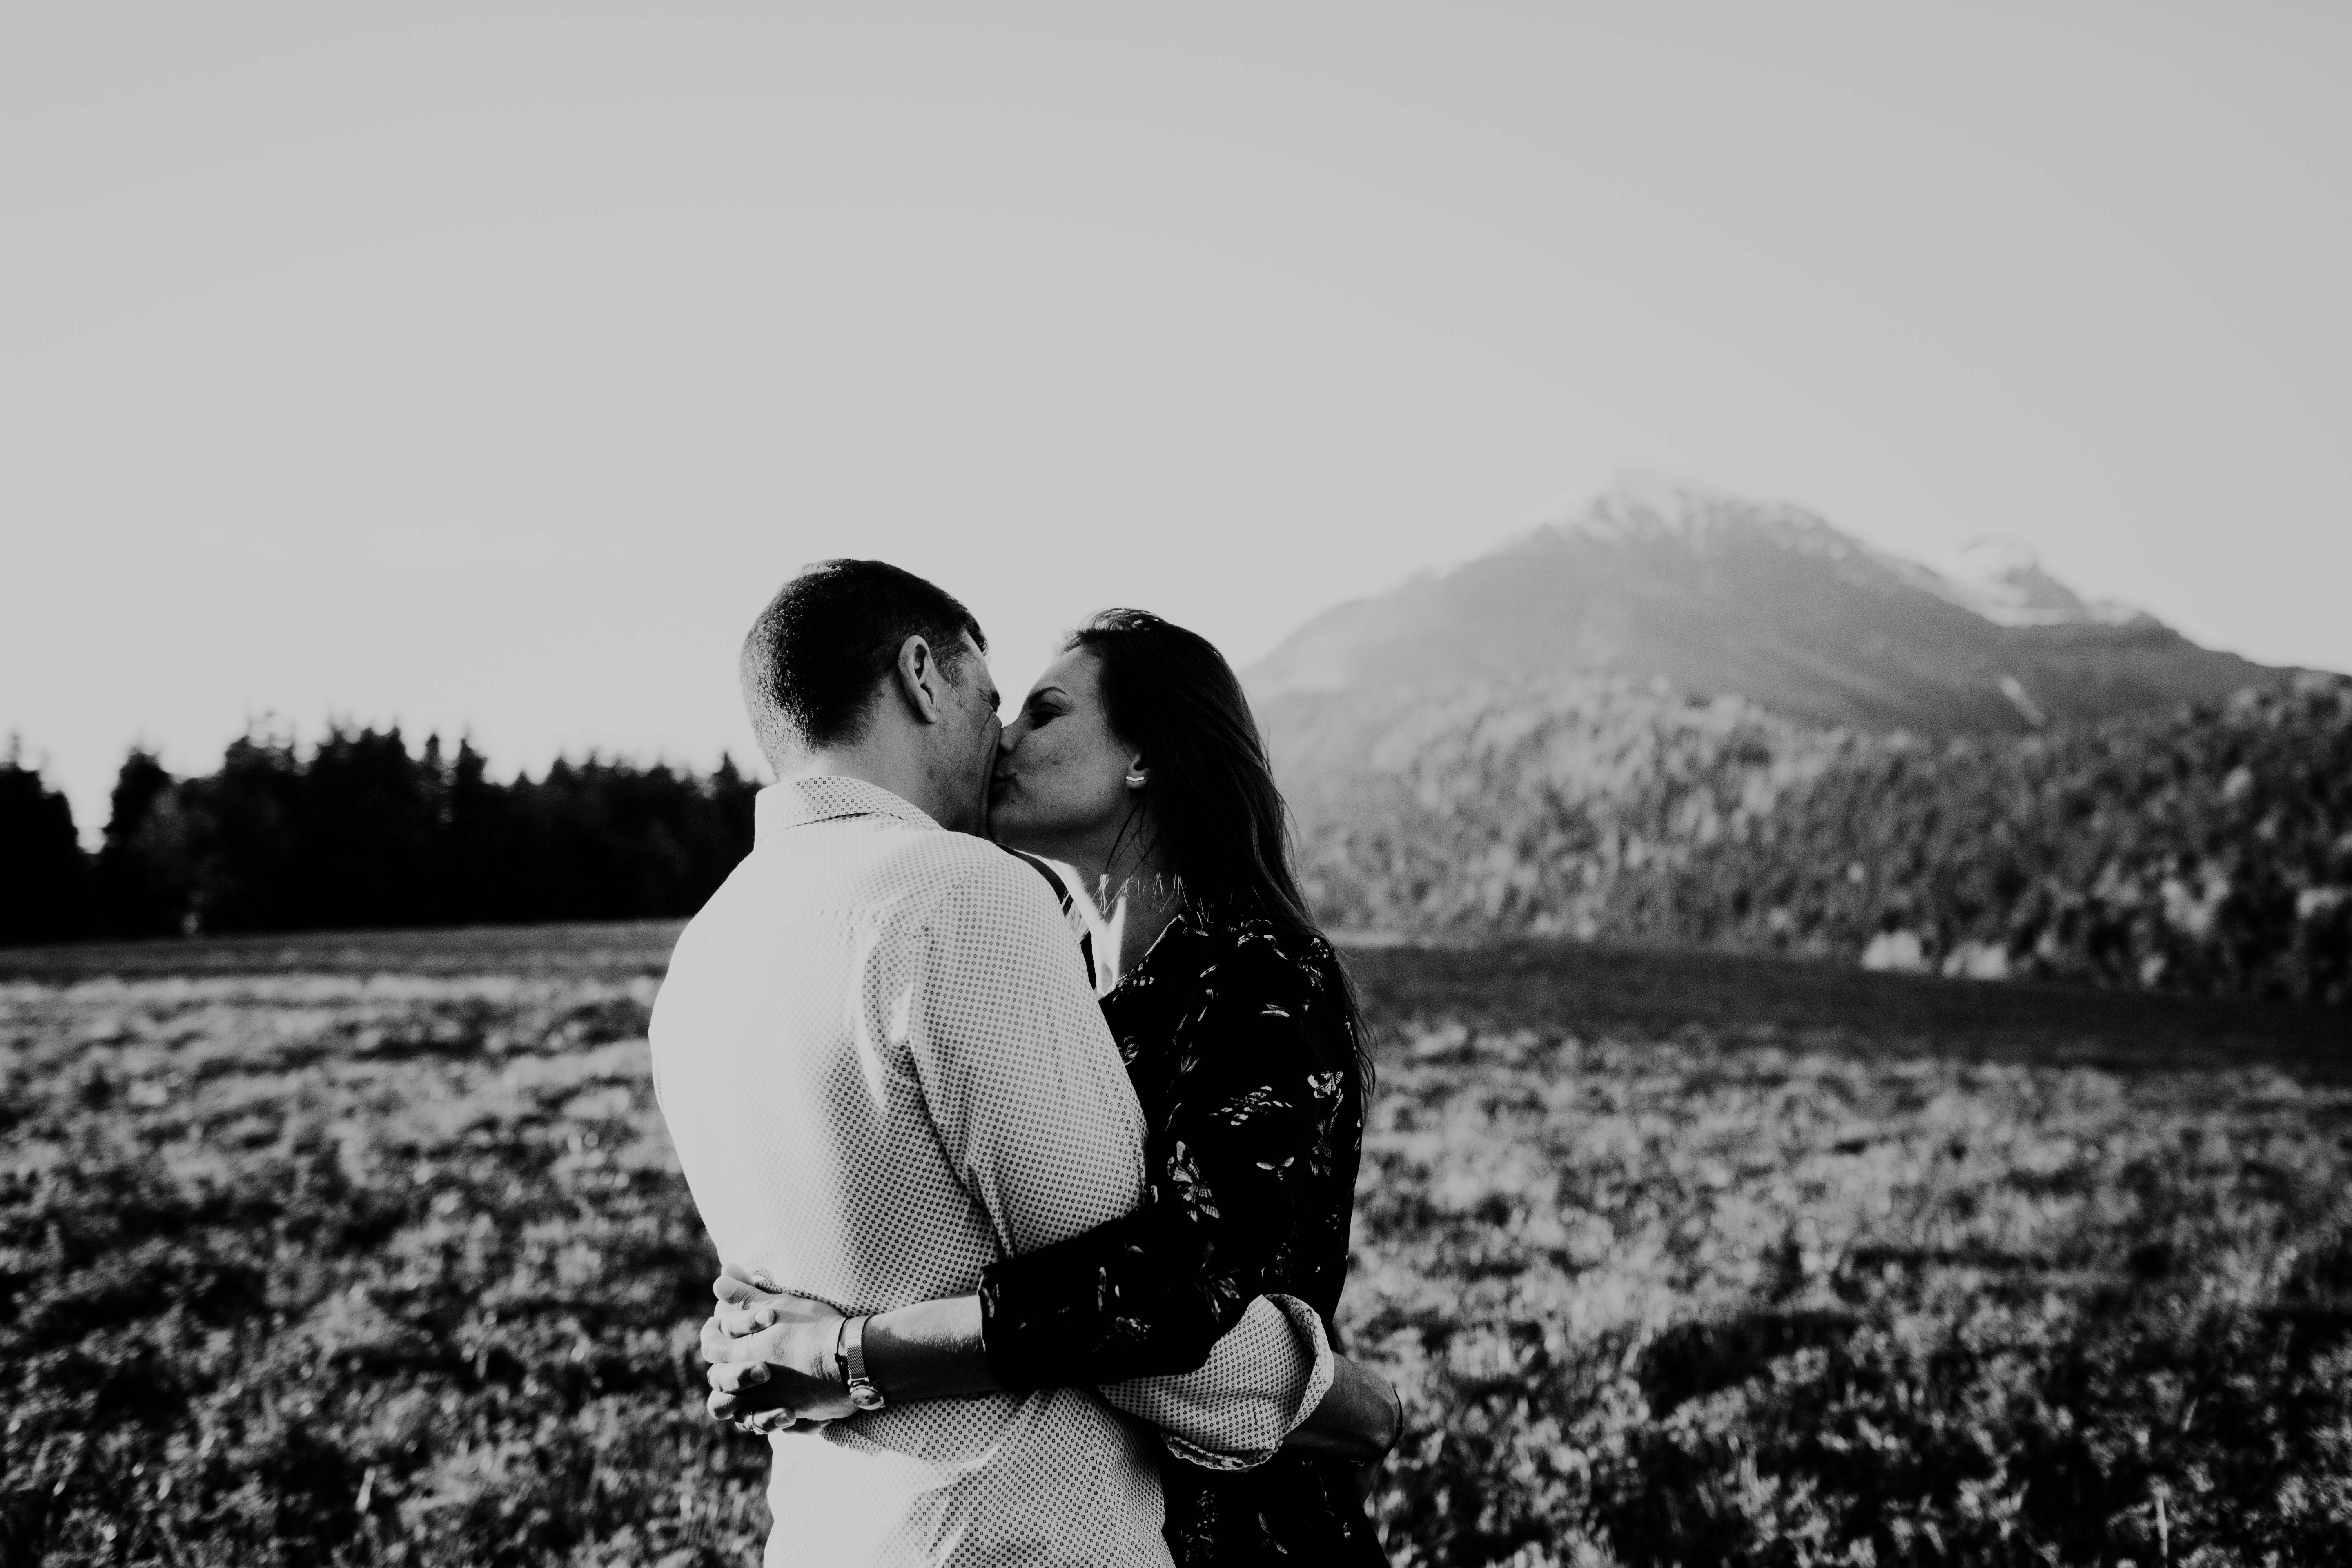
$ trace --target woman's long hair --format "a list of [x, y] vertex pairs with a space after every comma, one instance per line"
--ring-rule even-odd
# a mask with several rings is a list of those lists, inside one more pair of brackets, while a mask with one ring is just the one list
[[[1268, 755], [1240, 683], [1226, 660], [1206, 638], [1142, 610], [1114, 608], [1102, 611], [1067, 638], [1064, 650], [1083, 649], [1096, 656], [1107, 722], [1112, 733], [1140, 754], [1150, 778], [1144, 791], [1156, 837], [1148, 848], [1176, 880], [1185, 901], [1204, 917], [1220, 921], [1262, 917], [1284, 935], [1321, 937], [1294, 876], [1287, 808], [1272, 775]], [[1368, 1098], [1373, 1082], [1369, 1034], [1345, 965], [1336, 965], [1341, 1005], [1354, 1041], [1360, 1088]]]

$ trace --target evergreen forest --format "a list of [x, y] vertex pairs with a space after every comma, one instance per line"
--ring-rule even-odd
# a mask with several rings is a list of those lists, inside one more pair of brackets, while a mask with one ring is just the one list
[[541, 776], [499, 780], [469, 743], [446, 753], [436, 736], [413, 751], [398, 729], [334, 728], [313, 747], [254, 734], [230, 743], [214, 773], [176, 778], [146, 752], [133, 751], [117, 775], [100, 847], [85, 853], [67, 799], [15, 754], [0, 764], [0, 946], [108, 937], [677, 918], [692, 914], [751, 847], [754, 783], [725, 758], [712, 773], [604, 760], [557, 761]]

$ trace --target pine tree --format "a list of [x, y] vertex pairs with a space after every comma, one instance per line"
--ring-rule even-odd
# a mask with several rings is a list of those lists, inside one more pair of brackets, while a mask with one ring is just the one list
[[87, 934], [89, 916], [88, 868], [66, 796], [48, 787], [39, 770], [24, 765], [18, 745], [13, 739], [4, 760], [0, 760], [0, 946], [68, 940]]

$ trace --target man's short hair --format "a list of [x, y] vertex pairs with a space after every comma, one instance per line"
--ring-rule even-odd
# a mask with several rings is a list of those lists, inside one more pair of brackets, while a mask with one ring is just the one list
[[895, 666], [900, 647], [910, 635], [925, 637], [950, 681], [960, 681], [962, 638], [967, 634], [984, 653], [987, 640], [971, 613], [954, 596], [919, 576], [880, 561], [837, 559], [815, 563], [784, 584], [755, 621], [743, 644], [740, 667], [746, 705], [761, 747], [772, 758], [796, 751], [855, 743], [866, 731], [877, 689]]

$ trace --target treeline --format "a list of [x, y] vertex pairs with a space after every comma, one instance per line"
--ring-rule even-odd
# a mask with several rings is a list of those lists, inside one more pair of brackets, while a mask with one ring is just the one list
[[100, 848], [84, 852], [68, 801], [15, 753], [0, 763], [0, 944], [165, 934], [668, 918], [693, 913], [751, 847], [755, 783], [725, 759], [712, 774], [595, 759], [557, 762], [541, 777], [497, 778], [467, 742], [447, 754], [435, 736], [413, 752], [399, 730], [334, 728], [313, 748], [256, 734], [231, 743], [213, 773], [176, 778], [146, 752], [133, 752], [118, 774]]
[[2217, 702], [2032, 735], [1934, 741], [1804, 726], [1735, 699], [1691, 701], [1594, 682], [1534, 682], [1393, 700], [1386, 710], [1298, 715], [1285, 740], [1297, 761], [1308, 895], [1333, 924], [1427, 935], [1538, 932], [1777, 952], [1983, 978], [2030, 978], [2202, 993], [2352, 1002], [2352, 680], [2307, 676]]

